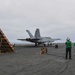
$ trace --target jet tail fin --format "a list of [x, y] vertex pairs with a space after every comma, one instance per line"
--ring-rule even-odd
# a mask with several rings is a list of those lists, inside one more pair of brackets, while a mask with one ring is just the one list
[[28, 33], [31, 39], [33, 36], [29, 30], [26, 30]]
[[37, 38], [41, 37], [40, 34], [40, 30], [38, 29], [36, 29], [35, 34], [36, 39]]

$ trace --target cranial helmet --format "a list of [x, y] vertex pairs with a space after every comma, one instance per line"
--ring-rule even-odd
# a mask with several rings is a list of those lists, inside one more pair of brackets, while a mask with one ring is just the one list
[[68, 36], [66, 40], [70, 40], [70, 38]]

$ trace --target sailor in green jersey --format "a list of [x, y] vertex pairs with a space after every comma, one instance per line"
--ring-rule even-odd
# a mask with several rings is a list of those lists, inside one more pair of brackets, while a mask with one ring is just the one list
[[65, 42], [66, 48], [66, 60], [68, 56], [68, 52], [69, 54], [69, 59], [71, 59], [71, 52], [72, 44], [69, 38], [65, 39], [68, 41]]
[[75, 43], [74, 41], [74, 45], [75, 47]]

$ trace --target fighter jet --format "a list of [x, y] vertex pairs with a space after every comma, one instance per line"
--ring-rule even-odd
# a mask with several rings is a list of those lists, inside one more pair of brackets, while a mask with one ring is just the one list
[[26, 30], [30, 37], [31, 38], [21, 39], [16, 39], [18, 40], [31, 42], [36, 44], [34, 45], [36, 46], [40, 44], [43, 44], [45, 47], [45, 44], [51, 45], [52, 43], [53, 42], [57, 40], [61, 40], [59, 38], [55, 39], [53, 39], [50, 37], [41, 37], [40, 32], [40, 30], [38, 29], [36, 29], [34, 37], [29, 30]]

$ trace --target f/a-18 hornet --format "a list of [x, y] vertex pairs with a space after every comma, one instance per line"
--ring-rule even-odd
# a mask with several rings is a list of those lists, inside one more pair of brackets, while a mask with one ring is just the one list
[[21, 39], [16, 39], [18, 40], [31, 42], [36, 44], [34, 45], [36, 46], [40, 44], [44, 44], [44, 47], [47, 42], [48, 45], [53, 44], [51, 43], [57, 40], [61, 40], [59, 38], [55, 39], [53, 39], [50, 37], [41, 37], [40, 32], [40, 30], [38, 29], [36, 29], [34, 37], [29, 30], [26, 30], [30, 37], [31, 38]]

